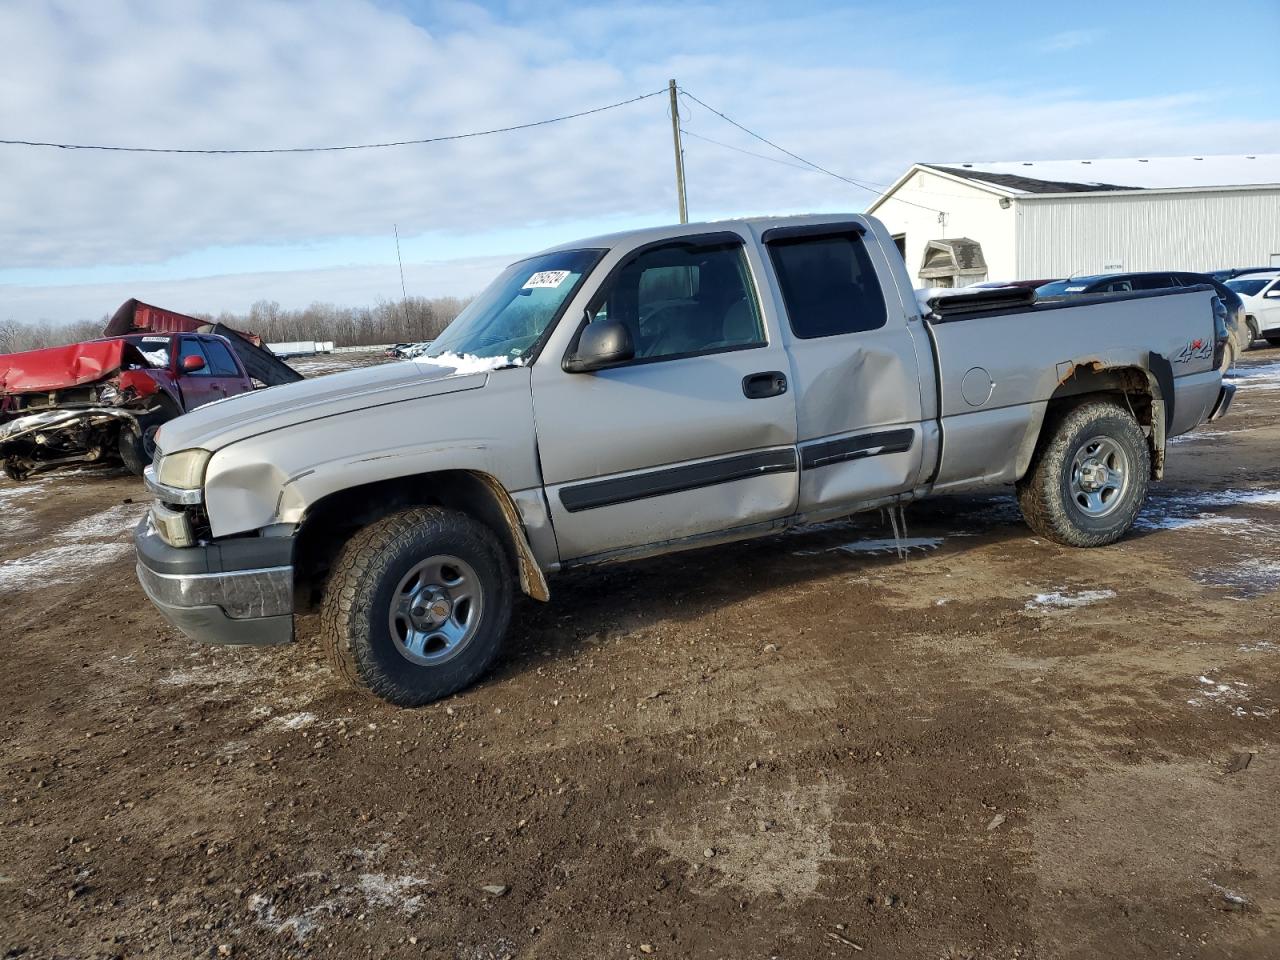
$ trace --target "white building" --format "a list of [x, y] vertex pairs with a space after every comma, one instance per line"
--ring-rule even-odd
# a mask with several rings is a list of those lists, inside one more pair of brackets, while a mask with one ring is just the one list
[[1044, 279], [1089, 274], [1166, 269], [1205, 271], [1229, 267], [1280, 266], [1280, 155], [979, 163], [915, 164], [867, 209], [895, 235], [913, 278], [921, 286], [958, 286], [987, 280]]

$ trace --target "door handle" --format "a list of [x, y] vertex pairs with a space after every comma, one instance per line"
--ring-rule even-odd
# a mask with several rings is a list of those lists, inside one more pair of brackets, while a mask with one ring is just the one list
[[787, 380], [785, 375], [778, 371], [769, 371], [747, 375], [743, 378], [742, 385], [743, 395], [749, 399], [761, 399], [780, 395], [785, 393], [787, 389]]

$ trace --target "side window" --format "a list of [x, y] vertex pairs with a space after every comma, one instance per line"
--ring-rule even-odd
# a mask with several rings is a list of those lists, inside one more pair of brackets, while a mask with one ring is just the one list
[[1173, 277], [1166, 275], [1154, 274], [1136, 278], [1135, 288], [1139, 290], [1149, 290], [1166, 289], [1179, 286], [1177, 282]]
[[184, 337], [180, 339], [179, 358], [179, 371], [181, 372], [185, 359], [189, 356], [198, 356], [205, 360], [205, 365], [201, 370], [186, 375], [201, 376], [212, 376], [213, 372], [207, 357], [201, 348], [200, 342], [194, 338]]
[[677, 242], [644, 250], [623, 266], [590, 310], [592, 322], [606, 319], [623, 322], [630, 328], [638, 360], [665, 359], [759, 346], [765, 343], [759, 310], [741, 241], [702, 245], [686, 242]]
[[224, 343], [214, 340], [205, 340], [202, 344], [206, 356], [209, 362], [213, 375], [220, 377], [239, 377], [241, 374], [228, 348]]
[[1130, 279], [1110, 282], [1105, 288], [1105, 292], [1127, 292], [1133, 290], [1133, 285]]
[[797, 337], [804, 339], [819, 338], [867, 331], [883, 327], [888, 320], [883, 294], [868, 253], [859, 235], [853, 232], [834, 236], [802, 237], [774, 241], [769, 244], [770, 254], [778, 278], [792, 330]]

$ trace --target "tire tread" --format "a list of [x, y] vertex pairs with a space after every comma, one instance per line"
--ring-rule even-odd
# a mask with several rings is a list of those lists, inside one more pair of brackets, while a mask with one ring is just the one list
[[[1117, 403], [1107, 400], [1088, 400], [1064, 411], [1045, 427], [1048, 438], [1039, 448], [1026, 475], [1017, 485], [1018, 501], [1025, 521], [1034, 532], [1056, 543], [1078, 547], [1095, 547], [1113, 543], [1128, 531], [1145, 501], [1150, 471], [1150, 453], [1145, 436], [1129, 411]], [[1124, 523], [1100, 530], [1088, 529], [1075, 522], [1066, 502], [1060, 479], [1065, 462], [1084, 433], [1102, 420], [1122, 420], [1131, 431], [1129, 439], [1136, 440], [1139, 461], [1132, 466], [1134, 487], [1130, 488], [1131, 504], [1124, 507], [1121, 516], [1128, 516]]]
[[[321, 636], [329, 659], [337, 673], [352, 687], [367, 695], [401, 706], [419, 706], [466, 686], [480, 676], [497, 657], [510, 618], [511, 578], [506, 556], [492, 532], [466, 514], [437, 507], [417, 507], [391, 514], [360, 529], [343, 546], [330, 570], [320, 611]], [[486, 599], [486, 609], [497, 615], [498, 643], [462, 672], [461, 679], [425, 696], [407, 690], [377, 662], [370, 648], [370, 629], [377, 623], [373, 607], [379, 564], [416, 543], [445, 541], [455, 543], [460, 540], [476, 550], [490, 555], [499, 573], [498, 595]]]

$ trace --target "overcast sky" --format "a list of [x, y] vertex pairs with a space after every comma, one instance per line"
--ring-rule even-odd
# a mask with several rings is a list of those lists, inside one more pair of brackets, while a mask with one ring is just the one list
[[[1279, 3], [1217, 3], [1210, 23], [1200, 2], [1148, 4], [914, 3], [560, 3], [550, 0], [485, 5], [387, 0], [93, 0], [0, 0], [0, 138], [161, 147], [263, 148], [413, 139], [516, 124], [571, 113], [661, 89], [670, 76], [707, 103], [801, 155], [868, 184], [888, 185], [912, 162], [1280, 152]], [[255, 156], [173, 156], [0, 146], [0, 318], [69, 320], [102, 316], [131, 295], [188, 311], [246, 310], [258, 298], [298, 307], [315, 300], [361, 305], [400, 296], [392, 224], [398, 224], [409, 293], [429, 296], [475, 292], [507, 259], [575, 237], [677, 219], [666, 97], [654, 97], [619, 109], [530, 130], [448, 143], [340, 153]], [[689, 137], [685, 142], [691, 218], [863, 209], [875, 195], [824, 176]], [[685, 103], [684, 126], [701, 137], [786, 160], [707, 111]]]

